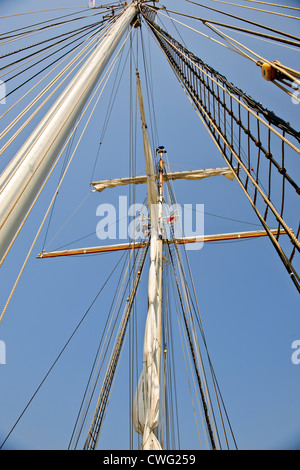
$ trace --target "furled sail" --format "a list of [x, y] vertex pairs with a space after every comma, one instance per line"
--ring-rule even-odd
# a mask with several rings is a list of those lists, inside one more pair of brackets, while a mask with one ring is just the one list
[[161, 446], [156, 434], [156, 430], [158, 426], [160, 389], [159, 382], [159, 369], [161, 345], [160, 324], [161, 277], [162, 255], [162, 241], [158, 239], [159, 231], [159, 221], [158, 194], [155, 179], [151, 149], [147, 135], [141, 85], [138, 72], [137, 75], [137, 84], [141, 117], [142, 122], [144, 149], [145, 161], [147, 176], [147, 184], [148, 200], [150, 211], [151, 230], [150, 253], [150, 264], [148, 282], [148, 310], [144, 336], [143, 357], [143, 368], [139, 379], [137, 388], [133, 403], [133, 421], [136, 432], [142, 435], [142, 440], [140, 448], [144, 450], [160, 450]]
[[157, 234], [152, 233], [150, 245], [150, 265], [148, 283], [148, 299], [149, 303], [144, 337], [143, 358], [143, 369], [141, 373], [133, 403], [133, 421], [136, 432], [142, 435], [141, 449], [146, 450], [160, 450], [161, 446], [154, 432], [158, 425], [159, 413], [159, 398], [160, 392], [158, 368], [156, 358], [157, 352], [160, 348], [160, 340], [157, 334], [158, 330], [157, 319], [156, 313], [159, 308], [159, 300], [157, 276], [159, 257], [157, 250], [158, 241]]
[[[204, 169], [198, 170], [191, 170], [187, 171], [171, 172], [166, 175], [163, 175], [163, 181], [179, 179], [194, 180], [198, 180], [212, 176], [222, 175], [231, 180], [231, 182], [234, 178], [233, 171], [227, 167], [225, 168]], [[121, 178], [119, 178], [92, 182], [91, 184], [97, 192], [101, 192], [107, 188], [113, 188], [117, 186], [132, 184], [143, 184], [147, 183], [147, 175], [138, 176]]]

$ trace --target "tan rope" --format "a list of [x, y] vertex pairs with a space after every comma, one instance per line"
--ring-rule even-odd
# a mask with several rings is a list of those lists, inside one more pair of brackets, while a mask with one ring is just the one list
[[132, 27], [114, 59], [96, 89], [88, 103], [85, 110], [80, 117], [71, 134], [67, 140], [62, 150], [39, 191], [32, 204], [11, 244], [3, 258], [2, 263], [7, 255], [7, 253], [15, 239], [33, 207], [59, 160], [68, 143], [75, 132], [85, 113], [106, 76], [107, 77], [103, 87], [94, 105], [90, 114], [67, 165], [61, 178], [46, 212], [29, 250], [8, 298], [0, 317], [0, 324], [2, 320], [13, 295], [33, 249], [55, 199], [58, 191], [62, 183], [72, 161], [80, 142], [94, 112], [96, 106], [102, 94], [116, 62], [117, 58], [129, 36], [133, 28]]
[[245, 6], [247, 5], [242, 5], [224, 1], [225, 0], [211, 0], [218, 3], [220, 3], [236, 6], [236, 7], [240, 7], [252, 10], [259, 11], [266, 13], [272, 14], [285, 17], [292, 19], [295, 19], [300, 20], [300, 18], [299, 17], [285, 14], [257, 8], [251, 7]]
[[[205, 25], [216, 32], [220, 36], [226, 41], [233, 46], [234, 49], [227, 47], [231, 50], [252, 61], [257, 65], [261, 65], [260, 61], [267, 63], [272, 67], [284, 75], [291, 80], [299, 84], [300, 86], [300, 82], [296, 76], [300, 73], [294, 70], [295, 74], [290, 73], [288, 68], [284, 67], [276, 61], [272, 62], [264, 58], [246, 46], [221, 31], [216, 27], [212, 25], [209, 21], [205, 21]], [[202, 35], [212, 39], [199, 31], [175, 19], [176, 18], [169, 17], [174, 21]], [[243, 51], [232, 42], [237, 44], [259, 59], [259, 61], [255, 59]], [[279, 88], [286, 92], [286, 93], [290, 95], [290, 92], [280, 85]], [[300, 101], [298, 97], [293, 95], [297, 101]], [[159, 12], [168, 18], [168, 16], [160, 11]], [[225, 47], [227, 46], [220, 42], [218, 43]]]
[[0, 16], [0, 19], [13, 17], [15, 16], [19, 16], [31, 14], [46, 12], [53, 11], [68, 9], [86, 9], [86, 7], [79, 6], [77, 7], [71, 7], [57, 8], [44, 10], [40, 10], [28, 12], [17, 13], [9, 15], [4, 16]]
[[[171, 47], [178, 51], [181, 56], [185, 57], [189, 61], [197, 68], [207, 76], [213, 82], [226, 93], [230, 96], [244, 108], [279, 138], [299, 154], [300, 154], [300, 149], [293, 144], [270, 125], [258, 115], [254, 111], [228, 90], [214, 78], [210, 75], [182, 51], [173, 44], [164, 36], [160, 32], [156, 30], [156, 31], [165, 41], [169, 43]], [[151, 26], [150, 22], [149, 24], [150, 28]]]
[[[234, 52], [237, 52], [236, 49], [236, 45], [235, 47], [234, 45], [235, 49], [233, 49], [225, 44], [219, 41], [192, 27], [170, 16], [163, 13], [162, 13], [161, 9], [157, 12], [171, 20], [176, 22], [189, 29], [205, 37], [230, 50]], [[238, 52], [241, 55], [250, 59], [254, 61], [252, 58], [243, 52]]]
[[243, 0], [249, 2], [262, 4], [274, 6], [282, 8], [285, 8], [300, 11], [300, 8], [290, 6], [286, 5], [284, 5], [273, 3], [266, 2], [255, 0]]
[[[264, 58], [249, 48], [233, 38], [226, 34], [221, 32], [219, 29], [212, 25], [210, 25], [210, 28], [213, 29], [218, 32], [221, 36], [225, 36], [224, 39], [229, 41], [228, 42], [232, 45], [231, 41], [235, 42], [236, 43], [258, 58], [265, 63], [269, 63], [268, 64], [291, 80], [297, 82], [300, 86], [300, 82], [293, 74], [289, 73], [288, 69], [283, 66], [283, 67], [280, 66], [278, 62], [274, 61], [272, 62], [267, 59]], [[298, 74], [300, 72], [294, 71]]]
[[[0, 150], [0, 155], [2, 155], [7, 148], [26, 126], [46, 103], [73, 72], [80, 64], [90, 52], [88, 49], [89, 48], [93, 47], [93, 43], [97, 41], [101, 35], [94, 38], [89, 44], [85, 46], [83, 50], [79, 52], [49, 84], [31, 101], [29, 105], [23, 109], [21, 113], [4, 129], [0, 135], [0, 141], [19, 121], [36, 103], [58, 80], [75, 62], [79, 57], [83, 55], [81, 59], [65, 77], [62, 81], [40, 105], [23, 124], [19, 127], [17, 132], [12, 136]], [[35, 87], [58, 67], [62, 62], [55, 67], [41, 80], [33, 87], [27, 93], [31, 92]], [[0, 119], [12, 109], [16, 104], [16, 102], [5, 114], [0, 117]], [[17, 103], [21, 101], [26, 95], [24, 95]], [[82, 54], [86, 51], [85, 55]], [[66, 57], [64, 60], [68, 59]]]

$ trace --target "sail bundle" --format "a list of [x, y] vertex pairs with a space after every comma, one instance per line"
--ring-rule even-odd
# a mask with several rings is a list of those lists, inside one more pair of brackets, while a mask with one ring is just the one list
[[139, 379], [136, 393], [133, 404], [133, 421], [136, 432], [142, 435], [141, 450], [161, 450], [161, 445], [153, 431], [158, 427], [159, 413], [159, 398], [160, 394], [159, 377], [159, 370], [157, 362], [157, 353], [161, 347], [161, 343], [156, 313], [159, 309], [159, 288], [157, 274], [159, 266], [159, 256], [157, 248], [158, 240], [154, 229], [150, 244], [150, 265], [148, 283], [148, 310], [145, 330], [143, 352], [143, 367], [141, 375]]
[[[208, 177], [213, 176], [222, 175], [232, 181], [234, 178], [234, 174], [230, 168], [215, 168], [217, 169], [194, 170], [175, 172], [171, 172], [166, 175], [163, 175], [163, 181], [179, 179], [184, 179], [193, 181], [202, 179]], [[132, 184], [143, 184], [147, 183], [147, 175], [138, 176], [112, 179], [105, 180], [92, 182], [91, 184], [97, 192], [101, 192], [107, 188], [113, 188], [117, 186]], [[156, 179], [158, 178], [156, 175]]]
[[147, 190], [150, 213], [151, 229], [150, 254], [150, 264], [148, 282], [148, 309], [144, 336], [143, 359], [143, 367], [133, 404], [133, 420], [136, 431], [143, 436], [140, 448], [144, 450], [160, 450], [161, 446], [154, 432], [157, 428], [159, 416], [159, 399], [160, 395], [159, 376], [159, 371], [161, 344], [161, 286], [162, 264], [162, 242], [159, 238], [159, 199], [155, 177], [154, 168], [150, 144], [148, 138], [141, 84], [138, 71], [136, 77], [142, 127], [145, 163], [147, 175]]

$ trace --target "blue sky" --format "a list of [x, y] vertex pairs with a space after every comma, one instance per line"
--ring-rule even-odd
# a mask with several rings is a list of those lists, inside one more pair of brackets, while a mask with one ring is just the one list
[[[199, 251], [191, 252], [189, 257], [208, 346], [238, 444], [240, 449], [290, 449], [300, 447], [299, 402], [299, 380], [300, 366], [292, 363], [292, 342], [300, 339], [299, 296], [269, 240], [262, 239], [206, 245]], [[0, 339], [6, 343], [6, 365], [0, 365], [0, 438], [6, 436], [121, 255], [109, 254], [90, 257], [42, 260], [37, 260], [36, 255], [42, 250], [48, 224], [46, 224], [37, 242], [0, 326]], [[118, 270], [96, 303], [15, 429], [7, 444], [7, 448], [30, 449], [63, 449], [67, 447], [94, 356], [119, 275]], [[154, 41], [144, 32], [145, 49], [150, 50], [154, 102], [159, 140], [153, 144], [165, 146], [172, 171], [226, 166]], [[100, 203], [117, 204], [119, 195], [128, 195], [128, 190], [123, 188], [91, 194], [89, 185], [110, 93], [108, 88], [103, 95], [58, 196], [46, 241], [51, 250], [85, 237], [69, 246], [93, 246], [99, 244], [95, 231], [98, 220], [96, 210]], [[204, 228], [207, 234], [254, 230], [259, 222], [238, 184], [221, 176], [197, 182], [177, 181], [174, 186], [178, 203], [205, 204]], [[239, 87], [298, 129], [300, 105], [293, 104], [288, 96], [262, 79], [259, 68], [236, 55], [181, 27], [181, 33], [188, 48]], [[93, 176], [98, 179], [129, 176], [129, 71], [126, 67]], [[128, 428], [129, 404], [128, 365], [128, 347], [126, 343], [121, 360], [102, 434], [100, 447], [106, 449], [126, 449], [129, 445]], [[2, 310], [54, 191], [61, 171], [59, 165], [0, 271], [0, 298]], [[180, 353], [178, 359], [178, 395], [181, 409], [182, 447], [196, 449], [199, 445]], [[299, 62], [298, 51], [237, 34], [235, 37], [271, 60], [277, 59], [294, 69]], [[224, 9], [296, 34], [300, 31], [297, 21], [223, 5]], [[0, 1], [1, 16], [40, 9], [43, 2], [18, 0], [14, 2]], [[147, 265], [140, 288], [137, 309], [141, 349], [146, 311], [147, 285]], [[184, 1], [165, 0], [164, 4], [175, 10], [184, 11], [213, 19], [215, 15]], [[51, 13], [5, 20], [5, 31], [46, 18]], [[137, 139], [136, 174], [144, 173], [141, 135]], [[23, 134], [2, 158], [1, 172], [22, 141]], [[53, 0], [51, 7], [73, 6], [73, 1]], [[137, 187], [136, 200], [143, 203], [145, 188]], [[294, 176], [299, 174], [299, 161], [292, 161]], [[300, 2], [290, 0], [289, 5], [300, 7]], [[75, 5], [85, 7], [87, 2], [78, 0]], [[218, 4], [207, 0], [205, 4], [214, 7]], [[143, 63], [141, 54], [138, 62], [142, 71]], [[30, 126], [30, 131], [38, 121], [38, 116]], [[22, 88], [11, 99], [23, 94]], [[176, 34], [171, 24], [169, 33]], [[76, 214], [63, 226], [76, 209]], [[54, 241], [49, 243], [61, 228]]]

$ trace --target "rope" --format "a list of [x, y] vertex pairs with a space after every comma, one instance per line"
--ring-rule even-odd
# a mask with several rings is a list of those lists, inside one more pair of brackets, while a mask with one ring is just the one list
[[261, 60], [257, 61], [252, 59], [257, 65], [262, 65], [261, 61], [270, 65], [276, 70], [280, 72], [283, 75], [292, 81], [298, 83], [300, 86], [300, 82], [295, 76], [288, 72], [288, 70], [274, 62], [269, 61], [258, 54], [254, 52], [249, 48], [245, 46], [236, 40], [232, 38], [224, 33], [221, 32], [218, 28], [211, 26], [208, 27], [218, 32], [216, 33], [220, 35], [223, 37], [225, 36], [225, 40], [227, 40], [230, 44], [232, 40], [233, 41], [238, 44], [245, 49], [250, 52], [258, 58]]
[[77, 331], [85, 319], [89, 312], [101, 293], [111, 277], [121, 261], [123, 257], [121, 257], [119, 261], [118, 261], [108, 277], [101, 287], [97, 294], [83, 316], [75, 328], [65, 344], [50, 367], [37, 388], [31, 397], [27, 404], [10, 430], [8, 434], [5, 438], [0, 447], [1, 450], [23, 416], [27, 410], [40, 389], [55, 366]]
[[[53, 52], [47, 56], [42, 59], [41, 59], [17, 74], [7, 79], [6, 78], [6, 83], [16, 77], [30, 69], [32, 67], [38, 64], [59, 52], [60, 51], [76, 41], [81, 38], [78, 38], [63, 46], [59, 49]], [[52, 65], [63, 56], [62, 54], [62, 56], [46, 66], [42, 69], [15, 88], [8, 93], [7, 93], [6, 97], [10, 96], [13, 93], [19, 89], [33, 79], [43, 72]], [[55, 47], [53, 46], [49, 46], [49, 48]], [[19, 61], [14, 62], [18, 64]], [[28, 57], [35, 55], [33, 54], [29, 56]], [[82, 37], [86, 36], [84, 34]], [[22, 60], [21, 58], [20, 61]]]
[[257, 27], [265, 29], [274, 32], [272, 33], [280, 34], [291, 39], [296, 39], [294, 40], [300, 41], [300, 37], [298, 37], [271, 27], [243, 18], [239, 16], [233, 15], [220, 10], [218, 10], [190, 0], [185, 0], [185, 1], [210, 10], [233, 18], [253, 25]]
[[[186, 262], [187, 264], [196, 306], [195, 306], [192, 298], [189, 293], [189, 298], [191, 302], [190, 308], [194, 310], [195, 315], [200, 331], [203, 342], [206, 352], [213, 381], [213, 384], [217, 403], [226, 444], [228, 449], [228, 442], [225, 427], [221, 410], [218, 396], [216, 387], [220, 396], [226, 417], [235, 446], [237, 449], [236, 441], [232, 429], [230, 422], [222, 396], [218, 385], [208, 349], [205, 336], [196, 293], [194, 282], [187, 252], [186, 248], [184, 246], [184, 251]], [[170, 181], [167, 181], [167, 186], [168, 192], [170, 196], [171, 204], [176, 204], [176, 199], [173, 190], [171, 186]], [[184, 270], [182, 261], [178, 253], [178, 258], [180, 267], [182, 272], [184, 273]], [[185, 285], [188, 292], [188, 284], [186, 280], [185, 281]], [[176, 244], [174, 249], [178, 252], [178, 247]], [[175, 238], [174, 232], [172, 237]], [[186, 279], [185, 274], [184, 274], [184, 278]], [[208, 390], [206, 394], [209, 394]], [[203, 371], [204, 374], [204, 368]]]
[[[88, 449], [92, 450], [96, 448], [100, 435], [100, 430], [101, 430], [109, 399], [111, 387], [115, 377], [116, 369], [119, 363], [120, 354], [124, 343], [124, 339], [127, 334], [127, 328], [133, 304], [136, 294], [147, 253], [148, 247], [138, 252], [136, 256], [135, 261], [132, 267], [132, 273], [135, 269], [135, 275], [134, 284], [122, 318], [114, 348], [106, 371], [105, 378], [102, 385], [92, 423], [89, 430], [88, 436], [85, 442], [84, 449]], [[126, 286], [125, 286], [123, 297], [124, 298]], [[130, 279], [129, 275], [128, 286]]]
[[[248, 111], [257, 119], [274, 133], [278, 137], [285, 142], [298, 153], [300, 153], [299, 149], [270, 126], [266, 122], [256, 115], [254, 111], [258, 112], [264, 116], [268, 122], [283, 130], [294, 137], [300, 142], [300, 133], [292, 128], [289, 124], [269, 110], [265, 108], [258, 102], [253, 99], [250, 95], [246, 95], [243, 91], [235, 86], [222, 75], [186, 49], [181, 45], [165, 31], [163, 30], [146, 18], [147, 22], [153, 30], [156, 30], [159, 35], [175, 50], [183, 57], [193, 64], [198, 69], [214, 82], [218, 87], [224, 91]], [[212, 75], [211, 77], [208, 72]]]
[[[4, 152], [13, 141], [21, 132], [40, 110], [49, 100], [80, 64], [89, 53], [88, 48], [91, 48], [94, 42], [95, 42], [100, 38], [97, 35], [90, 43], [85, 46], [83, 50], [78, 53], [67, 65], [62, 71], [58, 73], [55, 77], [39, 94], [36, 98], [32, 100], [28, 106], [8, 125], [0, 135], [1, 140], [34, 105], [48, 90], [50, 88], [57, 82], [59, 78], [63, 76], [68, 69], [83, 55], [83, 56], [80, 60], [50, 94], [30, 116], [18, 129], [18, 130], [6, 143], [0, 150], [0, 154], [1, 156]], [[63, 57], [79, 47], [79, 45], [69, 51], [61, 57]], [[57, 62], [55, 60], [53, 63], [48, 65], [47, 67], [39, 72], [40, 73], [55, 63]], [[49, 72], [51, 73], [56, 67]], [[82, 54], [86, 51], [85, 55]], [[15, 88], [11, 93], [16, 90]], [[11, 107], [7, 112], [10, 111]], [[33, 88], [29, 91], [33, 90], [34, 86]]]
[[71, 9], [84, 9], [87, 7], [79, 6], [77, 7], [68, 7], [49, 9], [39, 10], [28, 12], [17, 13], [9, 15], [1, 16], [0, 15], [0, 19], [9, 18], [17, 16], [29, 15], [37, 13], [62, 10]]
[[259, 9], [260, 8], [249, 7], [245, 5], [236, 4], [234, 3], [226, 2], [222, 0], [211, 0], [219, 3], [224, 3], [222, 4], [232, 5], [238, 7], [244, 8], [252, 10], [259, 11], [266, 13], [272, 14], [285, 17], [292, 19], [295, 19], [300, 20], [300, 18], [296, 16], [289, 15], [271, 11], [267, 10]]
[[[216, 43], [228, 49], [234, 51], [232, 52], [237, 52], [236, 49], [233, 49], [229, 47], [225, 44], [219, 41], [192, 27], [175, 19], [170, 17], [172, 20], [191, 30], [197, 33], [206, 38], [211, 40]], [[248, 58], [248, 56], [244, 53], [238, 53], [241, 55]], [[169, 10], [167, 11], [171, 13], [176, 13], [180, 15], [182, 14]], [[169, 16], [165, 15], [160, 11], [158, 12], [163, 15], [168, 17]], [[181, 15], [184, 16], [189, 16], [187, 15]]]
[[[38, 237], [45, 222], [52, 205], [56, 197], [57, 192], [61, 185], [65, 176], [72, 161], [76, 151], [94, 111], [97, 104], [101, 96], [105, 86], [112, 71], [115, 64], [116, 60], [126, 41], [128, 37], [127, 36], [120, 49], [112, 62], [109, 67], [103, 78], [98, 85], [89, 102], [85, 110], [82, 114], [74, 128], [66, 143], [40, 189], [24, 219], [23, 223], [24, 223], [49, 178], [53, 171], [60, 158], [60, 157], [71, 137], [77, 128], [88, 107], [98, 90], [104, 80], [105, 76], [108, 75], [105, 83], [99, 95], [86, 123], [78, 141], [68, 163], [60, 181], [50, 203], [40, 226], [38, 230], [23, 264], [12, 289], [4, 308], [0, 317], [0, 324], [2, 320], [13, 295], [33, 249]], [[20, 226], [18, 231], [14, 238], [15, 239], [19, 232], [21, 228]], [[2, 259], [4, 260], [7, 254], [7, 252]], [[11, 248], [9, 246], [8, 250]]]
[[[1, 33], [0, 34], [0, 38], [1, 40], [1, 36], [7, 34], [11, 34], [11, 33], [23, 30], [29, 27], [37, 26], [41, 24], [50, 23], [48, 22], [56, 20], [58, 19], [65, 18], [69, 16], [73, 16], [79, 13], [77, 12], [75, 12], [68, 15], [65, 15], [51, 19], [36, 23], [33, 24], [29, 26], [25, 26], [17, 29]], [[84, 11], [88, 11], [89, 9], [88, 10], [84, 10]], [[86, 19], [88, 16], [87, 14]]]
[[[215, 21], [205, 18], [199, 17], [176, 11], [168, 9], [167, 12], [175, 14], [196, 20], [201, 21], [204, 25], [207, 23], [212, 24], [216, 24], [223, 27], [231, 29], [250, 34], [260, 37], [276, 41], [297, 47], [300, 47], [299, 41], [294, 41], [276, 36], [274, 36], [256, 31], [251, 30], [244, 28], [219, 22], [220, 21]], [[158, 10], [158, 13], [161, 13], [161, 10]]]
[[[179, 273], [181, 278], [181, 282], [184, 287], [184, 290], [186, 298], [187, 308], [190, 313], [190, 318], [194, 339], [198, 353], [198, 357], [200, 358], [200, 363], [204, 380], [204, 384], [206, 392], [207, 400], [211, 415], [213, 418], [214, 432], [217, 435], [219, 444], [220, 446], [220, 438], [215, 418], [215, 414], [213, 409], [209, 391], [207, 384], [207, 380], [202, 358], [200, 351], [199, 344], [197, 340], [193, 311], [196, 313], [196, 310], [191, 296], [186, 277], [183, 265], [183, 261], [180, 253], [178, 245], [175, 244], [174, 249], [177, 255], [177, 260], [179, 267]], [[200, 329], [201, 334], [205, 347], [209, 359], [209, 356], [206, 344], [202, 322], [199, 309], [198, 310], [198, 318], [196, 315]], [[176, 200], [171, 186], [169, 181], [167, 181], [167, 185], [168, 191], [170, 196], [171, 204], [176, 204]], [[174, 231], [174, 227], [172, 227], [171, 234], [173, 239], [176, 238]], [[186, 260], [188, 264], [188, 259], [186, 249], [184, 249]], [[198, 306], [197, 299], [195, 289], [194, 294], [196, 302]], [[224, 434], [227, 443], [227, 439], [224, 427], [223, 426]], [[190, 276], [193, 284], [192, 274], [190, 270]], [[219, 407], [218, 399], [217, 394], [216, 396], [217, 402]], [[221, 415], [222, 425], [223, 423], [222, 417]], [[181, 229], [182, 232], [182, 226]]]
[[277, 7], [290, 9], [300, 11], [300, 8], [290, 6], [286, 5], [282, 5], [274, 3], [265, 2], [256, 0], [245, 0], [243, 1], [248, 1], [253, 3], [257, 3], [267, 5], [275, 6]]
[[[300, 195], [299, 187], [293, 180], [282, 165], [275, 160], [270, 149], [270, 138], [272, 127], [266, 124], [261, 118], [248, 107], [244, 106], [240, 100], [235, 100], [238, 104], [238, 113], [234, 112], [232, 106], [234, 95], [221, 85], [215, 92], [214, 85], [218, 85], [217, 73], [194, 55], [188, 51], [167, 33], [146, 18], [158, 43], [164, 52], [179, 81], [221, 154], [234, 172], [237, 179], [276, 250], [296, 287], [300, 292], [300, 278], [278, 241], [271, 232], [266, 222], [267, 210], [264, 218], [257, 208], [256, 203], [256, 197], [258, 193], [261, 199], [271, 211], [273, 219], [282, 226], [294, 246], [299, 250], [300, 244], [292, 229], [288, 226], [281, 214], [277, 211], [270, 198], [271, 183], [269, 178], [269, 196], [266, 192], [258, 178], [259, 160], [260, 152], [263, 152], [266, 158], [290, 184], [296, 191]], [[233, 137], [227, 136], [226, 127], [226, 115], [232, 127], [236, 123], [239, 127], [238, 154], [233, 145]], [[252, 174], [253, 163], [251, 161], [250, 144], [254, 144], [258, 151], [256, 164], [257, 170], [256, 179]], [[260, 122], [268, 128], [268, 150], [264, 147], [260, 137], [259, 126]], [[241, 129], [245, 132], [244, 138], [248, 146], [247, 161], [243, 162], [240, 155], [241, 149]], [[250, 118], [251, 114], [254, 118], [258, 131], [257, 136], [250, 130]], [[247, 110], [248, 124], [243, 124], [241, 117], [241, 106]], [[289, 142], [275, 130], [275, 135], [280, 138], [282, 144]], [[224, 111], [224, 122], [222, 131], [220, 120], [222, 107]], [[230, 96], [230, 103], [226, 105], [225, 92]], [[233, 158], [238, 164], [238, 169], [234, 170]], [[223, 91], [223, 101], [220, 96], [219, 88]], [[243, 99], [247, 98], [247, 103], [253, 98], [244, 96]], [[226, 79], [222, 76], [222, 83], [226, 83]], [[242, 181], [240, 171], [246, 179]], [[254, 198], [249, 192], [254, 190]], [[234, 85], [229, 84], [230, 88], [235, 89]], [[297, 147], [290, 145], [299, 153]], [[281, 196], [283, 202], [284, 191]], [[200, 75], [197, 69], [201, 71]]]
[[[190, 394], [193, 411], [200, 447], [201, 449], [203, 448], [200, 435], [199, 429], [192, 392], [188, 370], [186, 355], [185, 350], [189, 352], [186, 335], [183, 336], [184, 328], [183, 321], [182, 317], [179, 317], [177, 302], [178, 292], [176, 281], [175, 282], [174, 267], [173, 270], [173, 275], [172, 279], [173, 283], [172, 285], [173, 289], [173, 298], [175, 301], [175, 305], [177, 316], [178, 328], [180, 336], [180, 340], [182, 348], [185, 367], [187, 376], [187, 380]], [[198, 406], [200, 413], [201, 422], [204, 434], [204, 436], [207, 448], [211, 448], [210, 447], [207, 437], [207, 433], [203, 419], [203, 409], [199, 401], [198, 393], [196, 393], [196, 397]], [[188, 355], [188, 359], [191, 371], [193, 371], [193, 364], [192, 366], [190, 355]], [[192, 373], [192, 378], [195, 390], [197, 390], [194, 376]], [[184, 349], [184, 342], [186, 347]]]
[[[101, 337], [94, 359], [87, 384], [83, 396], [77, 417], [74, 426], [68, 448], [69, 449], [77, 447], [83, 427], [86, 421], [88, 411], [90, 407], [91, 403], [103, 364], [109, 346], [107, 346], [98, 374], [96, 374], [96, 368], [99, 368], [99, 363], [103, 353], [104, 349], [114, 317], [115, 311], [112, 314], [114, 304], [118, 302], [116, 300], [118, 289], [116, 289], [114, 294]], [[125, 265], [129, 263], [126, 256], [118, 279], [116, 283], [117, 286], [124, 286], [124, 281], [128, 271], [125, 272]], [[121, 288], [119, 288], [119, 299], [120, 297]], [[125, 251], [122, 256], [122, 259], [125, 255]], [[94, 384], [92, 388], [92, 380]], [[110, 340], [112, 336], [110, 333]]]
[[[212, 24], [217, 24], [244, 32], [246, 32], [274, 40], [278, 40], [280, 39], [273, 36], [266, 35], [248, 30], [227, 25], [217, 22], [199, 18], [193, 17], [192, 16], [168, 10], [169, 12], [199, 20], [206, 26], [234, 47], [233, 49], [195, 29], [179, 21], [174, 19], [173, 20], [207, 38], [212, 40], [221, 45], [231, 50], [252, 61], [257, 65], [261, 66], [265, 63], [267, 63], [274, 69], [280, 72], [281, 79], [285, 77], [293, 82], [300, 84], [300, 82], [297, 78], [298, 72], [290, 73], [290, 70], [278, 63], [269, 61], [256, 53], [241, 43], [222, 32], [218, 29], [212, 26]], [[300, 99], [284, 88], [273, 81], [279, 88], [286, 92], [289, 96], [293, 97], [300, 102]], [[258, 58], [259, 60], [254, 59], [249, 55], [247, 54], [230, 41], [234, 42]], [[283, 42], [299, 47], [300, 47], [300, 44], [293, 41], [283, 40]], [[161, 15], [167, 16], [159, 10], [158, 11]]]
[[10, 64], [4, 66], [0, 70], [2, 70], [18, 63], [42, 52], [70, 38], [79, 34], [79, 32], [93, 28], [95, 25], [99, 25], [103, 22], [97, 22], [87, 26], [83, 26], [72, 31], [72, 33], [68, 32], [59, 34], [59, 35], [49, 38], [34, 44], [32, 44], [17, 50], [11, 51], [1, 56], [0, 55], [0, 59], [11, 56], [11, 55], [16, 54], [40, 45], [54, 40], [65, 36], [69, 36], [65, 39], [62, 39], [42, 49], [40, 49], [31, 54], [20, 59]]

